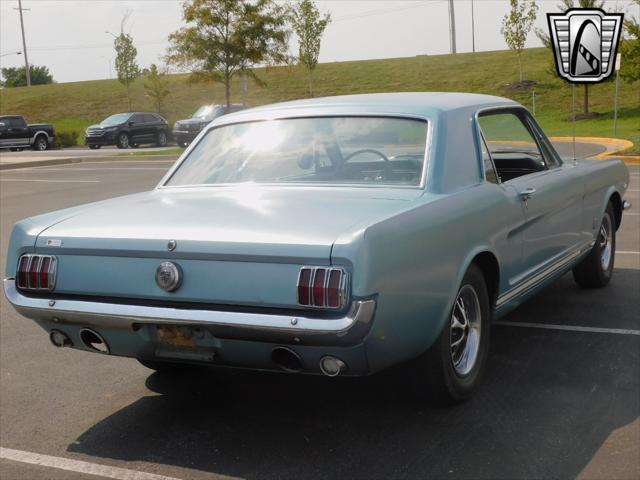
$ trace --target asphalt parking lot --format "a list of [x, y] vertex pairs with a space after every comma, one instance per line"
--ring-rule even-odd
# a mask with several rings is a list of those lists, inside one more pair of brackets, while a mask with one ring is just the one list
[[[488, 372], [484, 385], [472, 400], [455, 408], [436, 408], [417, 402], [406, 389], [398, 369], [366, 379], [309, 378], [284, 375], [195, 371], [187, 378], [170, 381], [131, 360], [53, 348], [42, 329], [12, 311], [3, 294], [0, 306], [0, 478], [72, 479], [104, 477], [148, 480], [224, 478], [262, 479], [267, 478], [435, 478], [532, 479], [549, 478], [640, 479], [640, 166], [629, 166], [632, 173], [629, 199], [634, 205], [618, 233], [616, 268], [611, 286], [599, 291], [580, 290], [568, 274], [494, 327]], [[11, 225], [19, 219], [39, 213], [152, 188], [170, 165], [169, 161], [127, 160], [11, 170], [0, 172], [0, 253], [3, 273]]]

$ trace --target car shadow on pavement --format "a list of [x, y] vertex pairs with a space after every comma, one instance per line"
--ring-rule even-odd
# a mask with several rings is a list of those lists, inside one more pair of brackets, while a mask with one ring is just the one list
[[[145, 384], [154, 394], [143, 397], [94, 425], [69, 446], [67, 450], [97, 457], [129, 461], [143, 461], [247, 479], [286, 478], [574, 478], [589, 465], [613, 431], [633, 423], [640, 414], [640, 390], [637, 377], [640, 354], [637, 336], [505, 327], [494, 327], [488, 373], [483, 386], [469, 402], [450, 408], [428, 406], [415, 399], [407, 388], [400, 367], [369, 378], [331, 378], [196, 369], [178, 378], [152, 373]], [[525, 312], [540, 311], [543, 302], [548, 312], [554, 308], [556, 293], [533, 300], [506, 318], [511, 321], [532, 321]], [[637, 461], [613, 457], [620, 461], [621, 474], [638, 471]], [[564, 293], [574, 302], [591, 294], [567, 288]], [[617, 275], [637, 275], [639, 271], [617, 271]], [[563, 287], [564, 278], [550, 287]]]

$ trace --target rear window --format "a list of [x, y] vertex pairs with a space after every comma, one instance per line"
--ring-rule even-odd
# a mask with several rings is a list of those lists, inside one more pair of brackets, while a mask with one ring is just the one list
[[425, 161], [427, 132], [427, 122], [423, 120], [382, 117], [322, 117], [250, 122], [223, 126], [210, 130], [193, 149], [167, 182], [167, 186], [230, 184], [251, 182], [258, 183], [351, 184], [420, 186]]

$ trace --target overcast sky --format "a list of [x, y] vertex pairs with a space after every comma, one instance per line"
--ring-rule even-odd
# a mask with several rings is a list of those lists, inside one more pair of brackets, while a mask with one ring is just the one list
[[[143, 67], [160, 61], [168, 46], [167, 35], [182, 26], [181, 10], [182, 0], [23, 0], [24, 16], [28, 56], [31, 64], [48, 66], [57, 82], [63, 82], [107, 78], [113, 75], [113, 39], [106, 31], [118, 33], [122, 16], [128, 10], [132, 12], [126, 30], [132, 34], [138, 51], [138, 63]], [[334, 19], [325, 32], [320, 57], [321, 62], [442, 54], [449, 52], [448, 22], [448, 0], [405, 1], [401, 0], [318, 0], [317, 4], [322, 11], [331, 12]], [[500, 32], [501, 21], [508, 8], [509, 0], [475, 0], [475, 42], [477, 51], [506, 49]], [[10, 53], [22, 50], [22, 44], [17, 0], [0, 0], [0, 67], [25, 65], [22, 57]], [[458, 52], [466, 52], [472, 49], [471, 0], [455, 0]], [[547, 29], [545, 12], [555, 11], [558, 0], [538, 0], [540, 8], [536, 26]], [[638, 15], [638, 7], [631, 7], [630, 0], [608, 0], [605, 7], [608, 11], [616, 9]], [[532, 32], [527, 43], [527, 47], [540, 46], [539, 41]], [[295, 40], [291, 44], [293, 54], [296, 48]]]

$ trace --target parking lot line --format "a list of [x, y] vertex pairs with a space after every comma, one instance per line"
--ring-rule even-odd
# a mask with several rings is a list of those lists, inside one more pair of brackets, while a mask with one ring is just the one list
[[81, 461], [23, 451], [0, 447], [0, 459], [41, 466], [90, 475], [122, 480], [178, 480], [178, 478], [132, 470]]
[[640, 255], [640, 252], [636, 251], [622, 251], [616, 250], [616, 254], [636, 255]]
[[640, 336], [640, 330], [590, 327], [567, 325], [546, 324], [525, 322], [499, 321], [494, 321], [493, 325], [512, 327], [534, 328], [554, 330], [579, 332], [600, 333], [630, 335]]
[[26, 179], [4, 178], [0, 178], [0, 181], [9, 182], [25, 182], [48, 183], [102, 183], [98, 180], [56, 180], [34, 179]]

